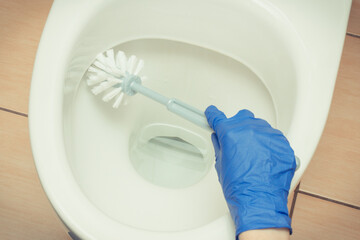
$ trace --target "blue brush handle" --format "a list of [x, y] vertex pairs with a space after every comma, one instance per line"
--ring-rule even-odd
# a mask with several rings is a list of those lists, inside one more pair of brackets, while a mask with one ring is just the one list
[[[213, 131], [208, 124], [207, 120], [203, 111], [200, 110], [177, 99], [173, 98], [168, 98], [150, 89], [145, 87], [138, 82], [131, 82], [130, 88], [134, 91], [142, 94], [166, 106], [168, 110], [197, 125], [213, 133]], [[300, 159], [295, 155], [296, 163], [296, 171], [300, 166]]]
[[168, 98], [148, 88], [144, 87], [141, 83], [133, 82], [130, 87], [134, 91], [142, 94], [166, 106], [169, 111], [174, 113], [183, 118], [203, 128], [212, 132], [213, 131], [208, 124], [207, 120], [203, 111], [200, 110], [177, 99], [173, 98]]

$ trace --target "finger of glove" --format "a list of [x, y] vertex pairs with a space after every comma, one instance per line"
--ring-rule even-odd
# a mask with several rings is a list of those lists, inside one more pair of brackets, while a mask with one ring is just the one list
[[251, 117], [255, 115], [252, 114], [250, 115], [244, 115], [239, 117], [235, 116], [229, 118], [229, 122], [230, 122], [235, 125], [239, 128], [247, 129], [247, 128], [251, 127], [254, 129], [263, 129], [260, 131], [264, 131], [265, 129], [269, 131], [272, 129], [273, 129], [269, 123], [265, 120], [259, 118]]
[[237, 111], [239, 112], [232, 117], [230, 118], [232, 119], [236, 118], [237, 119], [252, 118], [254, 118], [254, 114], [250, 111], [246, 109], [242, 109], [244, 110]]
[[212, 105], [208, 107], [205, 112], [205, 115], [210, 126], [216, 133], [217, 131], [217, 126], [220, 122], [225, 120], [227, 119], [224, 113], [216, 108], [216, 107]]
[[217, 137], [215, 133], [212, 133], [211, 137], [215, 152], [216, 158], [218, 155], [219, 150], [220, 152], [220, 145]]

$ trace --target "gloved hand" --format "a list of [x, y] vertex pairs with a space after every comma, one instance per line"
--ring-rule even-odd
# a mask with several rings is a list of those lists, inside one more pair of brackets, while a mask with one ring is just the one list
[[232, 217], [236, 227], [236, 236], [245, 231], [249, 230], [271, 228], [288, 228], [292, 233], [291, 224], [291, 220], [288, 215], [287, 202], [288, 193], [293, 176], [295, 171], [296, 165], [294, 152], [289, 143], [281, 131], [274, 129], [265, 120], [254, 118], [254, 114], [247, 110], [241, 110], [235, 116], [228, 118], [214, 106], [209, 106], [205, 112], [209, 125], [215, 131], [212, 135], [212, 139], [215, 150], [216, 160], [215, 167]]

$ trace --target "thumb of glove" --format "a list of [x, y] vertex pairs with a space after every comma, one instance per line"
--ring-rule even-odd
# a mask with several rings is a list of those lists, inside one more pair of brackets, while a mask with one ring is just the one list
[[205, 115], [210, 126], [215, 132], [216, 134], [217, 132], [217, 128], [216, 126], [222, 121], [226, 120], [227, 118], [223, 112], [217, 109], [217, 107], [210, 105], [205, 111]]

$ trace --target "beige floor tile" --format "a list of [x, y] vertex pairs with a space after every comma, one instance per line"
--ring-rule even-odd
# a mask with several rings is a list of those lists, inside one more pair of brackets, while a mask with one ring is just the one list
[[0, 75], [0, 107], [11, 109], [19, 112], [28, 113], [28, 101], [31, 76], [36, 52], [38, 44], [52, 1], [50, 0], [35, 0], [31, 1], [25, 0], [0, 0], [0, 64], [1, 68]]
[[50, 205], [41, 187], [36, 171], [32, 157], [30, 148], [27, 123], [28, 118], [3, 111], [0, 111], [0, 240], [65, 240], [69, 239], [64, 229]]
[[353, 0], [351, 11], [349, 19], [348, 27], [347, 31], [350, 33], [355, 34], [360, 36], [360, 0]]
[[324, 132], [314, 156], [302, 179], [300, 189], [309, 192], [358, 206], [360, 206], [360, 189], [358, 186], [360, 182], [360, 176], [359, 172], [360, 166], [360, 67], [360, 38], [348, 36], [346, 38], [344, 50], [329, 117]]
[[324, 240], [322, 239], [331, 240], [354, 240], [360, 238], [360, 210], [355, 209], [327, 201], [312, 197], [299, 193], [297, 197], [295, 209], [292, 222], [293, 234], [290, 239], [293, 240]]
[[287, 203], [289, 214], [290, 214], [292, 204], [294, 195], [294, 192], [293, 192], [289, 194], [288, 199], [288, 205]]

